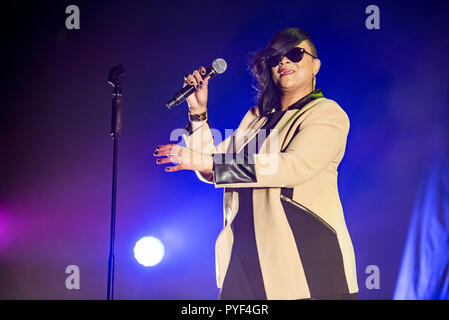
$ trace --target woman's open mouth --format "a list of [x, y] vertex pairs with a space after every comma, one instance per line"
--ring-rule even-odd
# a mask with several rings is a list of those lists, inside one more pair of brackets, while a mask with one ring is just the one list
[[280, 73], [280, 77], [282, 77], [293, 73], [296, 71], [289, 69], [282, 69], [278, 72]]

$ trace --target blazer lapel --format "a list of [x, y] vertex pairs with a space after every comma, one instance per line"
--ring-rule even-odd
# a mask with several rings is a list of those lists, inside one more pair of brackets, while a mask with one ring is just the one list
[[[291, 126], [298, 117], [315, 105], [317, 100], [324, 97], [320, 88], [313, 92], [293, 105], [290, 109], [288, 109], [273, 129], [274, 133], [270, 133], [266, 140], [265, 139], [260, 147], [260, 152], [265, 152], [267, 141], [272, 140], [277, 131], [278, 141], [278, 147], [276, 148], [276, 152], [282, 151], [286, 142], [285, 138], [288, 134], [290, 130], [285, 131], [284, 129], [291, 129]], [[231, 139], [232, 139], [227, 151], [229, 153], [239, 153], [245, 145], [252, 139], [267, 121], [267, 117], [252, 117], [254, 118], [245, 119], [236, 131]], [[283, 136], [281, 138], [281, 131]]]
[[[307, 111], [317, 104], [318, 102], [317, 100], [313, 100], [306, 105], [300, 109], [288, 109], [281, 119], [276, 125], [273, 129], [269, 136], [265, 140], [260, 147], [260, 152], [263, 153], [278, 152], [284, 149], [290, 140], [285, 138], [293, 135], [292, 129], [296, 128], [297, 126], [296, 124], [293, 128], [292, 124]], [[277, 147], [269, 144], [273, 143], [275, 138], [277, 138]], [[266, 151], [269, 150], [269, 152]]]
[[233, 145], [233, 151], [230, 152], [236, 153], [240, 152], [243, 147], [254, 137], [262, 126], [266, 123], [267, 119], [266, 117], [255, 117], [249, 124], [247, 128], [239, 128], [237, 129], [232, 141]]

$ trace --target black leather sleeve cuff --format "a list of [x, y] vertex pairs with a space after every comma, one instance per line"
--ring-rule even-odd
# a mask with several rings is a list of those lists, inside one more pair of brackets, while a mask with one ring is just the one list
[[[215, 173], [215, 183], [218, 184], [243, 183], [248, 183], [257, 182], [254, 161], [250, 162], [250, 158], [243, 153], [234, 154], [216, 153], [213, 156], [213, 170]], [[253, 160], [253, 155], [251, 155], [251, 160]]]

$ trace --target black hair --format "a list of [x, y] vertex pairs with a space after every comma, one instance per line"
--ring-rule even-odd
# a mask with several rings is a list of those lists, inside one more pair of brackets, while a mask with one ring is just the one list
[[298, 28], [292, 27], [280, 31], [276, 34], [273, 37], [265, 48], [252, 54], [250, 61], [249, 68], [258, 84], [254, 88], [258, 91], [257, 100], [257, 105], [260, 115], [265, 115], [274, 109], [279, 110], [280, 108], [280, 91], [272, 80], [271, 69], [267, 64], [267, 58], [276, 55], [282, 55], [289, 51], [289, 50], [303, 41], [306, 40], [311, 48], [311, 54], [317, 57], [316, 47], [315, 47], [309, 34], [305, 31]]

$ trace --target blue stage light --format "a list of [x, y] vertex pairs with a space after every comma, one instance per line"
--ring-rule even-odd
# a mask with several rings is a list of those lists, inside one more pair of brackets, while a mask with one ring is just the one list
[[157, 238], [150, 236], [146, 237], [142, 237], [136, 244], [134, 248], [134, 255], [137, 261], [141, 264], [147, 267], [150, 266], [154, 266], [158, 264], [162, 260], [164, 256], [165, 250], [163, 243]]

